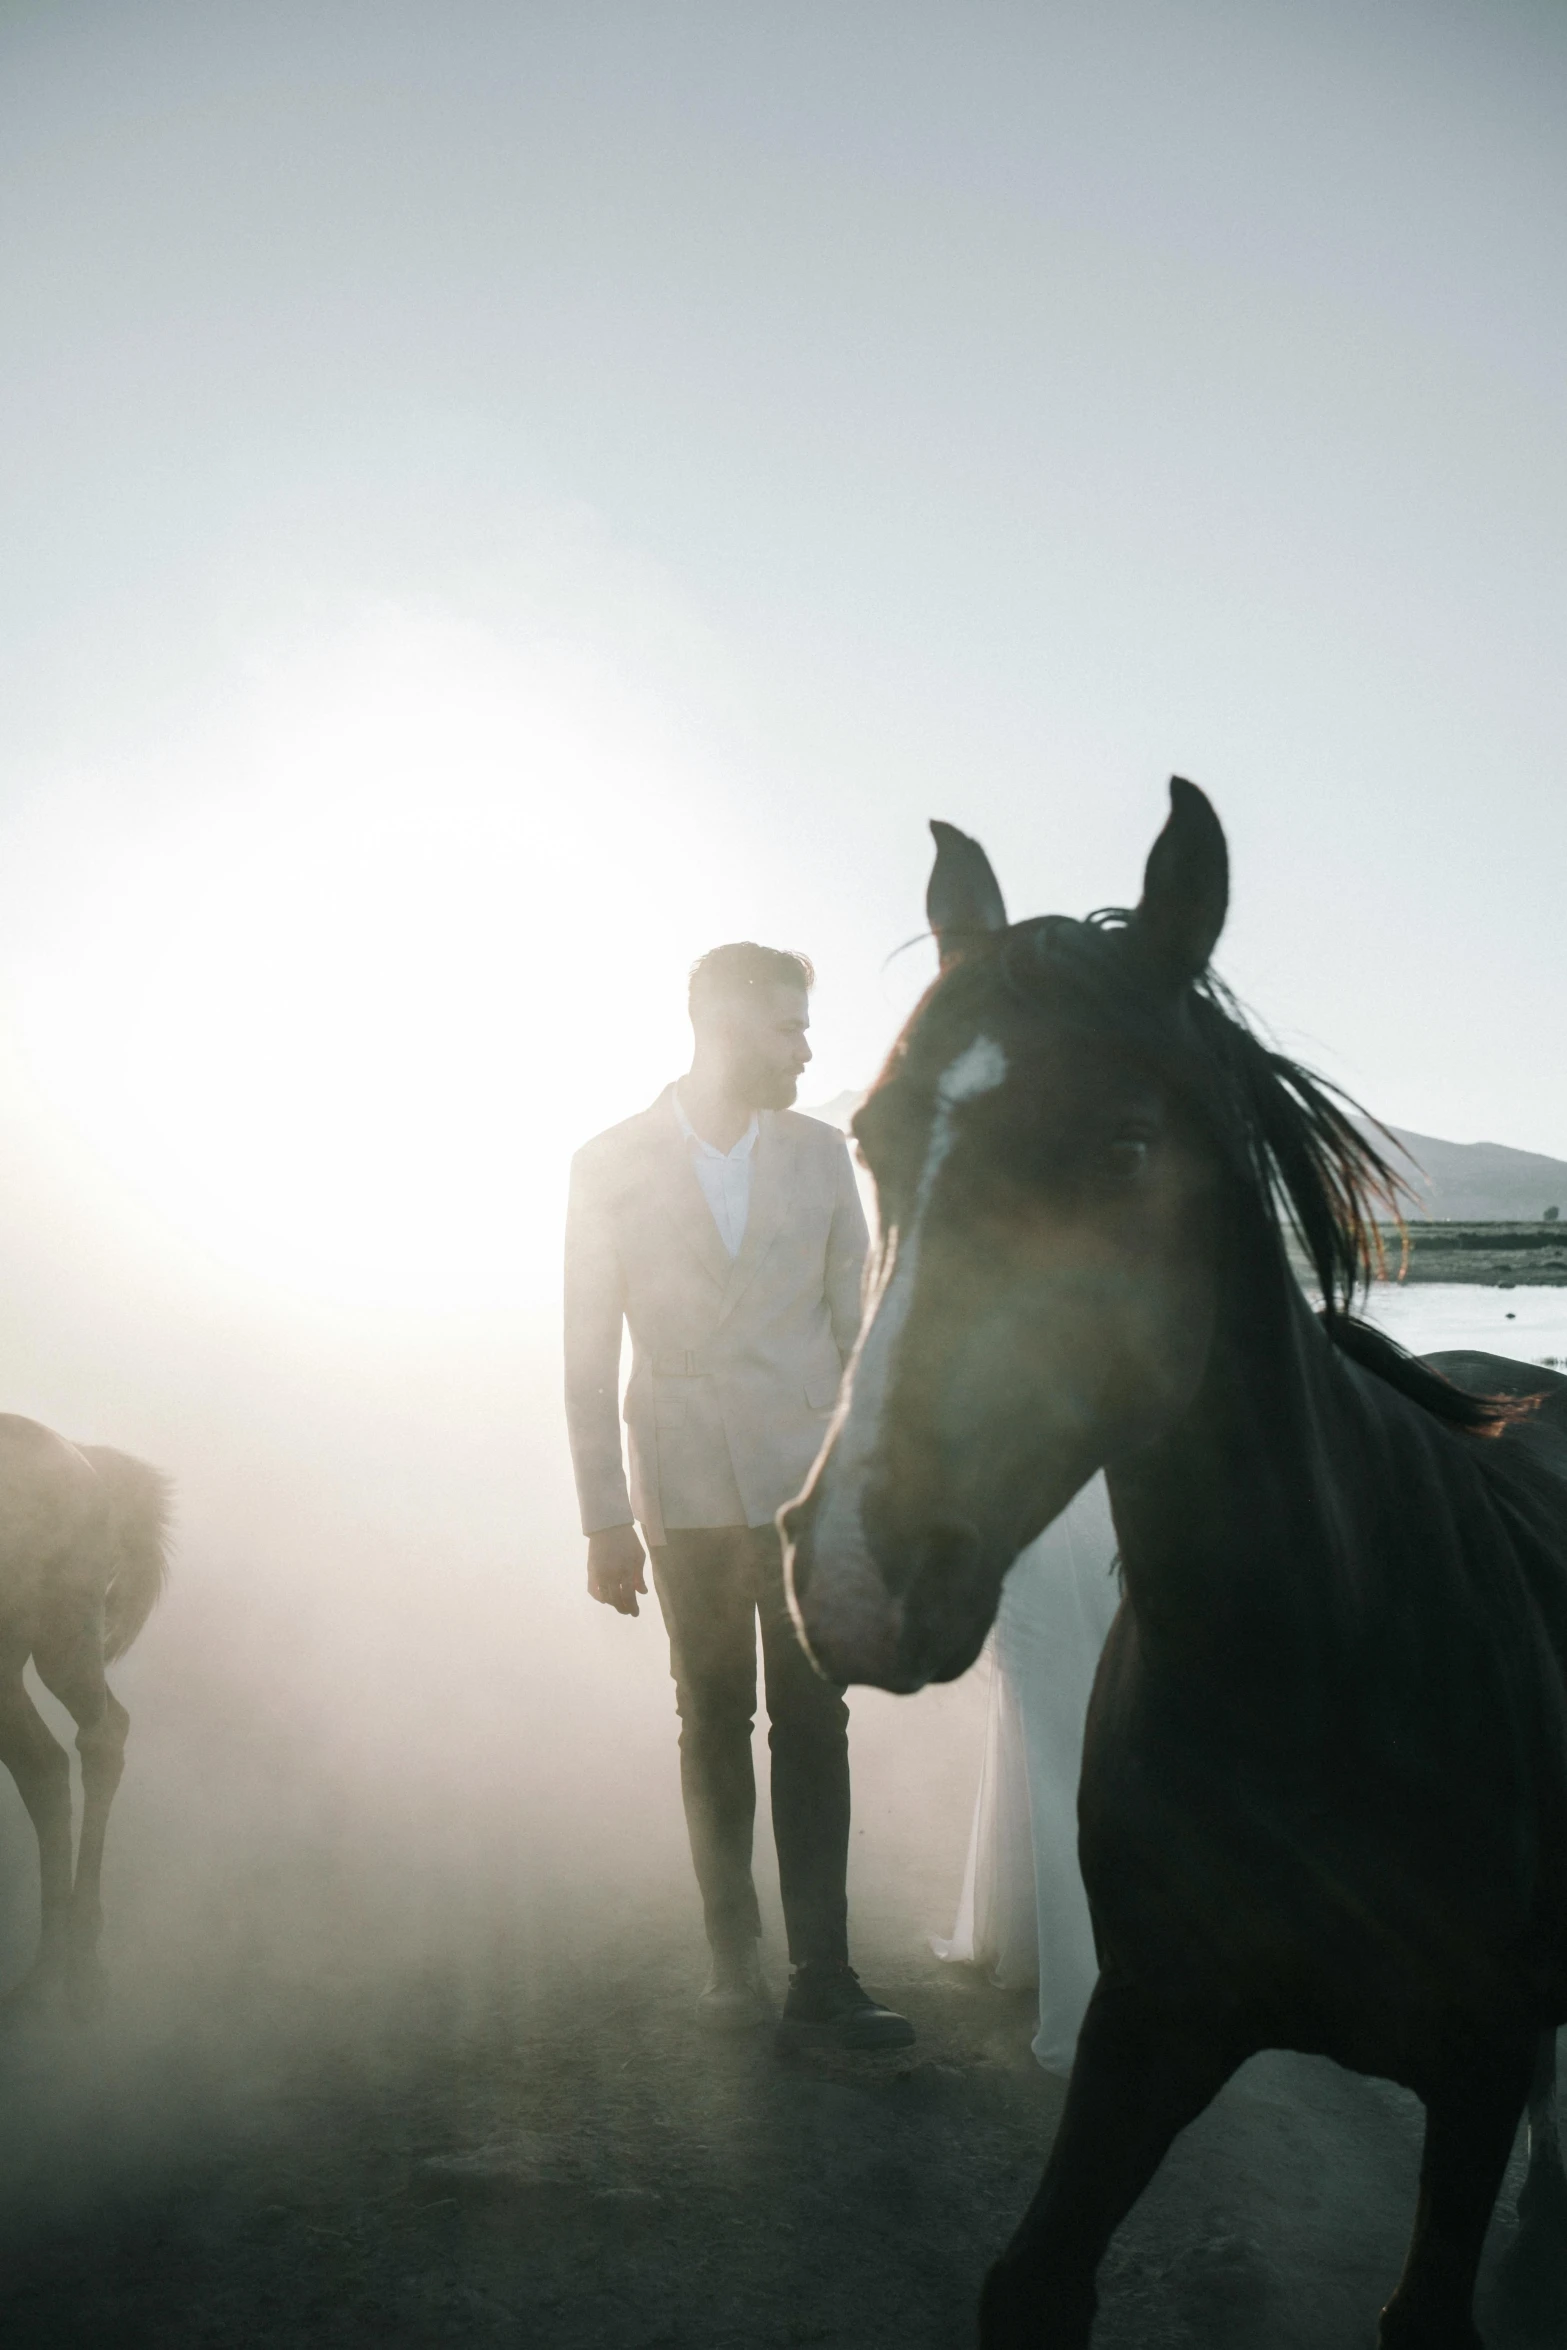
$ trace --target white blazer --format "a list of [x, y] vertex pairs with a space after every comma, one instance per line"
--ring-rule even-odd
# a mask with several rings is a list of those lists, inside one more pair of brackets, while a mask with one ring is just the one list
[[[821, 1445], [858, 1326], [867, 1229], [844, 1139], [833, 1127], [794, 1112], [761, 1112], [744, 1240], [733, 1261], [724, 1246], [677, 1123], [670, 1087], [646, 1110], [586, 1144], [573, 1160], [565, 1254], [566, 1409], [584, 1533], [638, 1520], [652, 1547], [672, 1528], [765, 1523], [799, 1491]], [[617, 1401], [623, 1321], [632, 1333], [632, 1367], [624, 1405], [631, 1461], [628, 1491]]]

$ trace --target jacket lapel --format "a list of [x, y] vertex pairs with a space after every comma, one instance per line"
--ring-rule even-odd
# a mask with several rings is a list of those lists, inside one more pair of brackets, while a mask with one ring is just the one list
[[647, 1113], [653, 1162], [652, 1189], [661, 1216], [722, 1292], [731, 1279], [733, 1267], [692, 1164], [690, 1150], [679, 1130], [670, 1086]]
[[792, 1197], [795, 1175], [794, 1150], [787, 1132], [772, 1113], [761, 1114], [758, 1138], [753, 1150], [750, 1195], [745, 1234], [740, 1251], [731, 1265], [719, 1242], [720, 1253], [725, 1259], [726, 1279], [719, 1317], [722, 1322], [737, 1304], [785, 1222]]

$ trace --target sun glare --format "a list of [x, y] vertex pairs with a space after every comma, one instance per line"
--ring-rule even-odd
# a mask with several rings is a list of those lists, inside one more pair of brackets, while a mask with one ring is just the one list
[[664, 720], [590, 660], [547, 647], [522, 657], [478, 630], [390, 616], [312, 660], [268, 668], [176, 816], [151, 835], [123, 836], [113, 864], [86, 887], [44, 875], [71, 913], [34, 939], [17, 973], [15, 1010], [23, 1049], [43, 1088], [118, 1173], [196, 1241], [254, 1273], [320, 1296], [374, 1303], [487, 1304], [554, 1294], [566, 1164], [574, 1144], [648, 1095], [684, 1047], [679, 978], [712, 897], [691, 805], [697, 763]]

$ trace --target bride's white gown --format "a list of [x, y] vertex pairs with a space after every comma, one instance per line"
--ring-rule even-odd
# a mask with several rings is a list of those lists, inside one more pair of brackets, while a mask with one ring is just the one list
[[1097, 1476], [1015, 1564], [1007, 1576], [993, 1636], [990, 1705], [981, 1778], [958, 1916], [951, 1939], [935, 1945], [940, 1956], [978, 1963], [1003, 1987], [1039, 1986], [1039, 2028], [1033, 2050], [1045, 2070], [1067, 2074], [1097, 1971], [1088, 1911], [1078, 1865], [1076, 1801], [1086, 1709], [1099, 1655], [1119, 1600], [1114, 1537], [1104, 1479]]

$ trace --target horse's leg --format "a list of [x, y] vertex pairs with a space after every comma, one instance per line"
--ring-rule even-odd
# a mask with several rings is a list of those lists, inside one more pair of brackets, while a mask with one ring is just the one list
[[122, 1773], [130, 1716], [108, 1688], [102, 1666], [101, 1633], [95, 1618], [91, 1632], [63, 1656], [41, 1649], [34, 1655], [41, 1679], [75, 1718], [83, 1784], [83, 1813], [70, 1911], [66, 1957], [68, 1995], [77, 2012], [90, 2013], [101, 2003], [103, 1987], [98, 1951], [102, 1922], [100, 1881], [107, 1819]]
[[1473, 2295], [1484, 2239], [1512, 2148], [1537, 2056], [1532, 2038], [1469, 2060], [1426, 2097], [1427, 2120], [1415, 2227], [1401, 2282], [1382, 2315], [1379, 2339], [1383, 2350], [1484, 2350], [1473, 2317]]
[[1551, 2233], [1567, 2237], [1567, 2170], [1564, 2166], [1558, 2106], [1557, 2035], [1554, 2026], [1540, 2036], [1528, 2093], [1528, 2170], [1517, 2201], [1520, 2228], [1531, 2234]]
[[1188, 2031], [1133, 1988], [1100, 1980], [1085, 2017], [1060, 2127], [1041, 2185], [1017, 2232], [986, 2280], [980, 2311], [981, 2350], [1087, 2350], [1097, 2304], [1095, 2274], [1114, 2231], [1148, 2183], [1173, 2140], [1209, 2103], [1247, 2051]]
[[0, 1659], [0, 1760], [13, 1776], [37, 1835], [40, 1858], [41, 1938], [35, 1963], [7, 1996], [8, 2003], [18, 2003], [57, 1981], [65, 1965], [72, 1892], [70, 1771], [68, 1757], [35, 1708], [24, 1686], [25, 1651], [8, 1650]]

